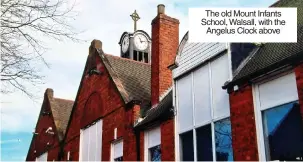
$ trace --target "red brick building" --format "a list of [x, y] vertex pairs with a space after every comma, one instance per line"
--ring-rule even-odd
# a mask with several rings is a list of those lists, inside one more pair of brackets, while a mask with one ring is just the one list
[[[172, 94], [170, 89], [172, 84], [171, 71], [167, 68], [174, 60], [178, 43], [179, 21], [164, 14], [164, 5], [158, 5], [158, 14], [152, 22], [152, 38], [150, 44], [136, 44], [136, 39], [150, 41], [149, 36], [143, 31], [138, 30], [133, 33], [123, 33], [120, 41], [121, 47], [121, 57], [114, 56], [106, 53], [102, 50], [102, 42], [98, 40], [92, 41], [89, 52], [86, 64], [75, 101], [65, 137], [60, 161], [61, 160], [80, 160], [99, 161], [120, 160], [133, 161], [156, 158], [163, 160], [174, 160], [174, 121], [170, 118], [173, 114], [172, 107]], [[147, 47], [151, 47], [151, 53]], [[146, 45], [147, 49], [141, 48]]]
[[59, 160], [60, 144], [63, 140], [73, 104], [73, 101], [63, 99], [54, 97], [54, 93], [52, 89], [46, 89], [44, 96], [43, 104], [42, 104], [38, 119], [30, 146], [27, 156], [26, 161], [32, 161], [39, 160], [37, 161], [55, 160]]
[[[74, 161], [160, 161], [196, 161], [293, 160], [303, 160], [303, 154], [303, 63], [303, 32], [302, 23], [303, 4], [301, 0], [281, 0], [274, 4], [275, 7], [298, 7], [297, 43], [268, 43], [260, 45], [249, 43], [194, 43], [188, 42], [189, 33], [185, 34], [179, 45], [179, 21], [166, 15], [164, 6], [159, 4], [157, 15], [152, 21], [151, 39], [143, 30], [136, 30], [132, 33], [124, 32], [120, 39], [121, 52], [120, 57], [107, 54], [102, 49], [102, 42], [98, 40], [92, 41], [80, 84], [63, 139], [56, 138], [56, 143], [52, 149], [46, 149], [45, 141], [49, 141], [49, 137], [34, 136], [27, 160], [32, 160], [48, 151], [48, 160], [53, 160]], [[53, 119], [46, 119], [39, 117], [46, 122], [37, 123], [38, 133], [45, 130], [45, 123], [51, 123]], [[38, 140], [39, 146], [34, 145]], [[138, 17], [135, 12], [133, 16]]]

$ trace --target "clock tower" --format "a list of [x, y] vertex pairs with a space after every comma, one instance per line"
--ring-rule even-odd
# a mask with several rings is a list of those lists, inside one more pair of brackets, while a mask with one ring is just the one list
[[132, 59], [133, 60], [147, 63], [151, 63], [151, 39], [150, 37], [145, 31], [141, 30], [137, 30], [137, 22], [140, 18], [136, 11], [135, 9], [135, 11], [131, 16], [134, 22], [134, 33], [124, 32], [122, 35], [119, 42], [120, 48], [120, 56], [124, 58]]

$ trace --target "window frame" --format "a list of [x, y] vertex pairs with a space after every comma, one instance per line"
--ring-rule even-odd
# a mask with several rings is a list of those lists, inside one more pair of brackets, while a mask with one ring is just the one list
[[[149, 147], [148, 144], [149, 146], [148, 140], [149, 142], [149, 135], [150, 131], [156, 131], [154, 130], [159, 129], [160, 133], [160, 149], [161, 147], [161, 128], [158, 124], [158, 126], [155, 126], [149, 129], [144, 131], [144, 161], [150, 161], [149, 156], [150, 158], [150, 154], [149, 149], [153, 147], [154, 147], [156, 146]], [[162, 156], [162, 153], [161, 154]]]
[[[257, 143], [259, 160], [262, 161], [266, 161], [266, 153], [265, 144], [263, 123], [262, 112], [279, 106], [293, 102], [298, 101], [298, 95], [296, 99], [291, 99], [287, 101], [282, 102], [278, 102], [275, 104], [270, 105], [265, 108], [261, 109], [260, 95], [259, 86], [265, 83], [284, 77], [288, 75], [292, 75], [294, 77], [296, 86], [297, 86], [296, 80], [296, 76], [294, 72], [292, 71], [286, 71], [288, 72], [284, 72], [273, 77], [267, 78], [259, 81], [252, 86], [253, 92], [253, 102], [255, 119], [256, 131]], [[296, 90], [297, 94], [298, 94], [297, 88]]]
[[[99, 137], [98, 138], [98, 133], [96, 130], [96, 139], [100, 138], [100, 154], [101, 152], [100, 157], [101, 162], [102, 160], [102, 144], [103, 128], [103, 121], [104, 120], [100, 119], [98, 120], [97, 120], [91, 124], [87, 127], [80, 129], [80, 134], [79, 151], [79, 161], [86, 161], [88, 160], [83, 160], [83, 154], [82, 150], [83, 152], [82, 146], [84, 141], [83, 138], [84, 138], [83, 135], [84, 130], [88, 129], [93, 126], [97, 126], [98, 123], [100, 127], [101, 126], [98, 130], [100, 129], [101, 132], [99, 132], [101, 136]], [[97, 150], [97, 146], [98, 146], [97, 144], [95, 149]], [[95, 152], [95, 155], [97, 155], [99, 154]], [[99, 142], [97, 141], [96, 141], [94, 142]]]
[[120, 158], [118, 157], [114, 157], [115, 145], [121, 142], [122, 144], [122, 159], [124, 155], [124, 151], [123, 146], [124, 148], [123, 138], [118, 138], [120, 139], [114, 140], [111, 144], [110, 157], [110, 161], [115, 161], [116, 158]]
[[[212, 75], [211, 64], [218, 59], [223, 59], [220, 57], [227, 57], [228, 65], [228, 76], [227, 80], [230, 80], [232, 77], [231, 63], [230, 58], [231, 58], [230, 54], [230, 50], [226, 50], [228, 51], [220, 56], [219, 56], [212, 60], [205, 63], [204, 62], [202, 66], [193, 70], [189, 71], [182, 77], [173, 80], [173, 85], [174, 83], [173, 89], [174, 95], [175, 97], [173, 98], [174, 102], [173, 102], [177, 112], [177, 115], [175, 115], [175, 157], [176, 161], [180, 161], [181, 159], [182, 149], [180, 137], [181, 134], [186, 133], [190, 131], [193, 131], [193, 141], [194, 157], [194, 161], [198, 161], [197, 150], [197, 136], [196, 129], [205, 126], [209, 124], [211, 125], [212, 147], [212, 151], [213, 161], [216, 161], [216, 156], [215, 135], [215, 123], [221, 120], [225, 119], [230, 118], [230, 114], [219, 117], [216, 118], [214, 114], [213, 97]], [[196, 110], [195, 103], [195, 94], [193, 90], [192, 91], [192, 98], [193, 120], [193, 125], [191, 128], [187, 128], [180, 131], [179, 126], [179, 114], [178, 116], [179, 109], [179, 105], [178, 84], [179, 80], [189, 75], [191, 75], [191, 86], [193, 89], [194, 85], [194, 72], [199, 70], [199, 68], [201, 68], [205, 67], [206, 65], [209, 71], [209, 79], [210, 103], [211, 119], [208, 121], [196, 125], [195, 115], [194, 115]], [[226, 46], [229, 47], [229, 43], [227, 43]], [[230, 110], [230, 103], [229, 105], [229, 112]]]

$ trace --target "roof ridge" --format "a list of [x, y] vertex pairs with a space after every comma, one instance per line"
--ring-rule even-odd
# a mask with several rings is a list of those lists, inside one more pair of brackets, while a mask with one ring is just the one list
[[143, 62], [136, 61], [134, 60], [121, 57], [109, 54], [104, 53], [104, 55], [116, 58], [123, 60], [124, 60], [132, 62], [139, 64], [150, 66], [151, 66], [151, 64]]

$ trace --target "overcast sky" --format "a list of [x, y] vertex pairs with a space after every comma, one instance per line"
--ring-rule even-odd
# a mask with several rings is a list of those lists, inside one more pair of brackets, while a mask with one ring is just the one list
[[33, 130], [35, 126], [43, 97], [44, 92], [46, 88], [52, 88], [54, 91], [54, 96], [58, 98], [62, 98], [74, 100], [77, 92], [87, 55], [90, 42], [94, 39], [100, 39], [103, 43], [103, 51], [109, 54], [119, 55], [119, 48], [118, 41], [124, 31], [133, 32], [133, 22], [129, 15], [136, 9], [141, 18], [138, 22], [137, 29], [143, 30], [150, 34], [151, 30], [151, 21], [156, 15], [158, 4], [165, 4], [166, 8], [166, 14], [180, 20], [180, 27], [179, 38], [181, 39], [186, 32], [188, 27], [187, 14], [189, 7], [267, 7], [277, 0], [182, 0], [93, 0], [78, 0], [75, 8], [79, 14], [72, 23], [76, 30], [83, 32], [78, 36], [83, 40], [87, 40], [80, 43], [70, 42], [60, 42], [49, 40], [45, 40], [46, 44], [49, 49], [45, 55], [46, 61], [51, 65], [50, 68], [42, 67], [36, 67], [43, 71], [45, 84], [37, 87], [35, 90], [39, 98], [35, 103], [22, 93], [14, 93], [10, 95], [1, 96], [1, 153], [2, 155], [1, 160], [24, 160], [27, 153]]

